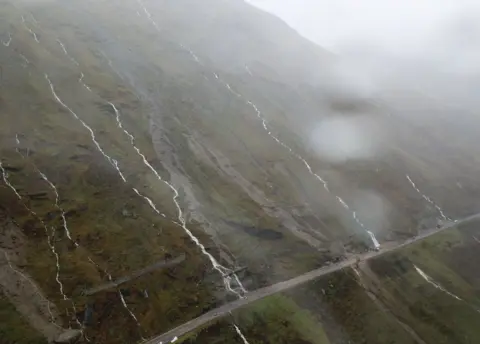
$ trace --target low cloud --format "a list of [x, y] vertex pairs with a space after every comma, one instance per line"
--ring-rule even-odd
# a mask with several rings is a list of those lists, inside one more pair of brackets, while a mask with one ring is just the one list
[[338, 116], [325, 119], [321, 121], [315, 126], [310, 135], [310, 143], [312, 148], [318, 155], [321, 159], [336, 163], [341, 163], [350, 160], [369, 160], [381, 155], [384, 151], [381, 143], [384, 133], [381, 127], [371, 116], [365, 115], [359, 115], [352, 117], [342, 117]]

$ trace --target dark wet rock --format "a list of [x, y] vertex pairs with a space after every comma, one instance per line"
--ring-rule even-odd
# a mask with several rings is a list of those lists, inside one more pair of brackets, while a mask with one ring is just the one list
[[261, 239], [270, 240], [279, 240], [283, 238], [284, 237], [283, 233], [280, 232], [272, 229], [265, 229], [259, 228], [252, 226], [247, 226], [229, 221], [226, 221], [226, 223], [238, 229], [240, 229], [244, 231], [248, 234], [257, 237]]
[[230, 276], [234, 274], [238, 274], [243, 272], [247, 270], [248, 267], [247, 267], [243, 266], [245, 267], [240, 267], [235, 269], [226, 275], [229, 276]]
[[367, 242], [365, 238], [351, 237], [349, 241], [345, 244], [345, 248], [347, 252], [354, 253], [360, 253], [365, 252], [369, 250], [369, 242]]
[[22, 227], [23, 231], [23, 233], [29, 237], [37, 236], [39, 233], [43, 233], [44, 230], [41, 226], [40, 228], [40, 224], [37, 220], [33, 219], [30, 219], [26, 220]]
[[412, 268], [412, 264], [410, 260], [397, 254], [393, 254], [389, 260], [383, 259], [376, 260], [372, 260], [369, 264], [372, 271], [377, 275], [383, 277], [395, 277], [403, 275], [409, 272]]
[[99, 107], [101, 111], [111, 115], [115, 115], [115, 111], [113, 107], [112, 106], [108, 104], [102, 103], [97, 102], [97, 106]]
[[8, 172], [18, 172], [22, 170], [22, 167], [15, 166], [9, 165], [4, 165], [3, 168]]
[[131, 293], [130, 289], [122, 288], [121, 287], [120, 292], [121, 292], [123, 296], [130, 296], [131, 294]]
[[27, 194], [27, 198], [28, 197], [32, 200], [43, 200], [48, 198], [48, 196], [47, 192], [37, 192], [35, 193], [31, 193]]
[[271, 240], [279, 240], [283, 238], [283, 234], [282, 233], [272, 229], [258, 229], [254, 227], [249, 227], [251, 228], [246, 228], [245, 230], [248, 234], [253, 235], [262, 239]]
[[80, 330], [73, 329], [69, 329], [60, 334], [54, 341], [54, 343], [72, 343], [78, 339], [81, 335], [82, 334]]
[[65, 216], [68, 217], [66, 218], [78, 215], [79, 211], [79, 209], [70, 209], [65, 212]]
[[88, 304], [85, 309], [84, 314], [84, 319], [83, 321], [84, 325], [88, 325], [87, 326], [92, 324], [93, 316], [93, 312], [94, 310], [92, 305]]
[[74, 216], [77, 215], [77, 210], [73, 209], [71, 210], [69, 210], [65, 212], [65, 216], [68, 217]]
[[69, 157], [71, 158], [69, 159], [74, 160], [79, 160], [83, 157], [82, 156], [78, 154], [75, 154]]
[[80, 143], [76, 144], [77, 147], [82, 148], [86, 150], [90, 150], [90, 147], [88, 145], [84, 144], [81, 144]]
[[208, 252], [211, 252], [217, 249], [217, 247], [213, 246], [205, 246], [205, 250]]
[[45, 219], [48, 221], [50, 221], [56, 218], [59, 214], [59, 212], [57, 211], [51, 211], [47, 213], [46, 212]]
[[384, 239], [388, 241], [393, 240], [405, 240], [411, 237], [412, 235], [413, 234], [402, 231], [392, 230], [392, 232], [387, 234]]

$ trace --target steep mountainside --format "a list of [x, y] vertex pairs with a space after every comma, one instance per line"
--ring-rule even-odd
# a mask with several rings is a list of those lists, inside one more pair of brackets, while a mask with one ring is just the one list
[[[473, 131], [456, 141], [448, 113], [433, 124], [424, 117], [417, 121], [413, 113], [439, 114], [441, 105], [420, 99], [404, 101], [399, 97], [372, 99], [335, 95], [325, 86], [336, 57], [303, 38], [278, 19], [239, 0], [8, 1], [0, 3], [0, 181], [0, 240], [2, 304], [0, 335], [9, 343], [38, 343], [67, 334], [69, 327], [83, 331], [82, 340], [97, 343], [131, 343], [162, 333], [257, 288], [278, 282], [369, 249], [387, 242], [397, 241], [478, 211], [480, 190], [476, 182], [479, 161], [474, 150]], [[479, 279], [469, 262], [478, 255], [475, 228], [465, 234], [462, 228], [397, 257], [386, 256], [356, 272], [346, 271], [291, 292], [261, 301], [246, 309], [185, 340], [208, 343], [243, 342], [241, 333], [249, 343], [388, 343], [428, 343], [437, 343], [445, 332], [454, 343], [474, 343], [479, 334], [472, 319], [457, 328], [427, 306], [406, 306], [406, 300], [433, 300], [465, 317], [479, 320], [471, 305], [478, 304]], [[312, 143], [312, 136], [322, 120], [352, 120], [363, 128], [377, 128], [379, 155], [336, 161], [324, 157]], [[462, 302], [451, 307], [451, 297], [419, 274], [411, 262], [460, 295]], [[153, 264], [159, 268], [88, 296], [85, 290], [131, 275]], [[186, 260], [164, 269], [157, 263], [184, 255]], [[374, 288], [380, 301], [364, 288]]]

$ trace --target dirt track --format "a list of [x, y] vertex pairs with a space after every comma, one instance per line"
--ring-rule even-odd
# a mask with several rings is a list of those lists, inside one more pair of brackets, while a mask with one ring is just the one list
[[145, 274], [162, 268], [166, 268], [174, 266], [184, 261], [185, 259], [185, 255], [180, 255], [179, 257], [169, 260], [163, 260], [158, 262], [139, 270], [133, 272], [128, 275], [118, 279], [102, 285], [84, 291], [84, 295], [92, 295], [101, 291], [108, 289], [117, 287], [120, 285], [132, 280], [140, 277]]

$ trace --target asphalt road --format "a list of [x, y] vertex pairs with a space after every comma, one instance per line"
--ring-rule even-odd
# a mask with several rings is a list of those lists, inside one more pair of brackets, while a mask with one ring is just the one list
[[222, 317], [239, 308], [261, 299], [277, 293], [285, 291], [320, 277], [356, 264], [358, 260], [363, 261], [369, 260], [380, 256], [431, 236], [437, 233], [476, 219], [480, 219], [480, 213], [478, 213], [447, 225], [441, 228], [436, 228], [422, 231], [422, 233], [403, 242], [393, 242], [383, 243], [380, 250], [365, 253], [361, 255], [357, 255], [335, 264], [326, 266], [306, 273], [295, 278], [249, 292], [241, 299], [228, 303], [206, 313], [175, 328], [165, 333], [142, 342], [142, 344], [154, 344], [169, 343], [173, 340], [204, 325], [213, 320]]

